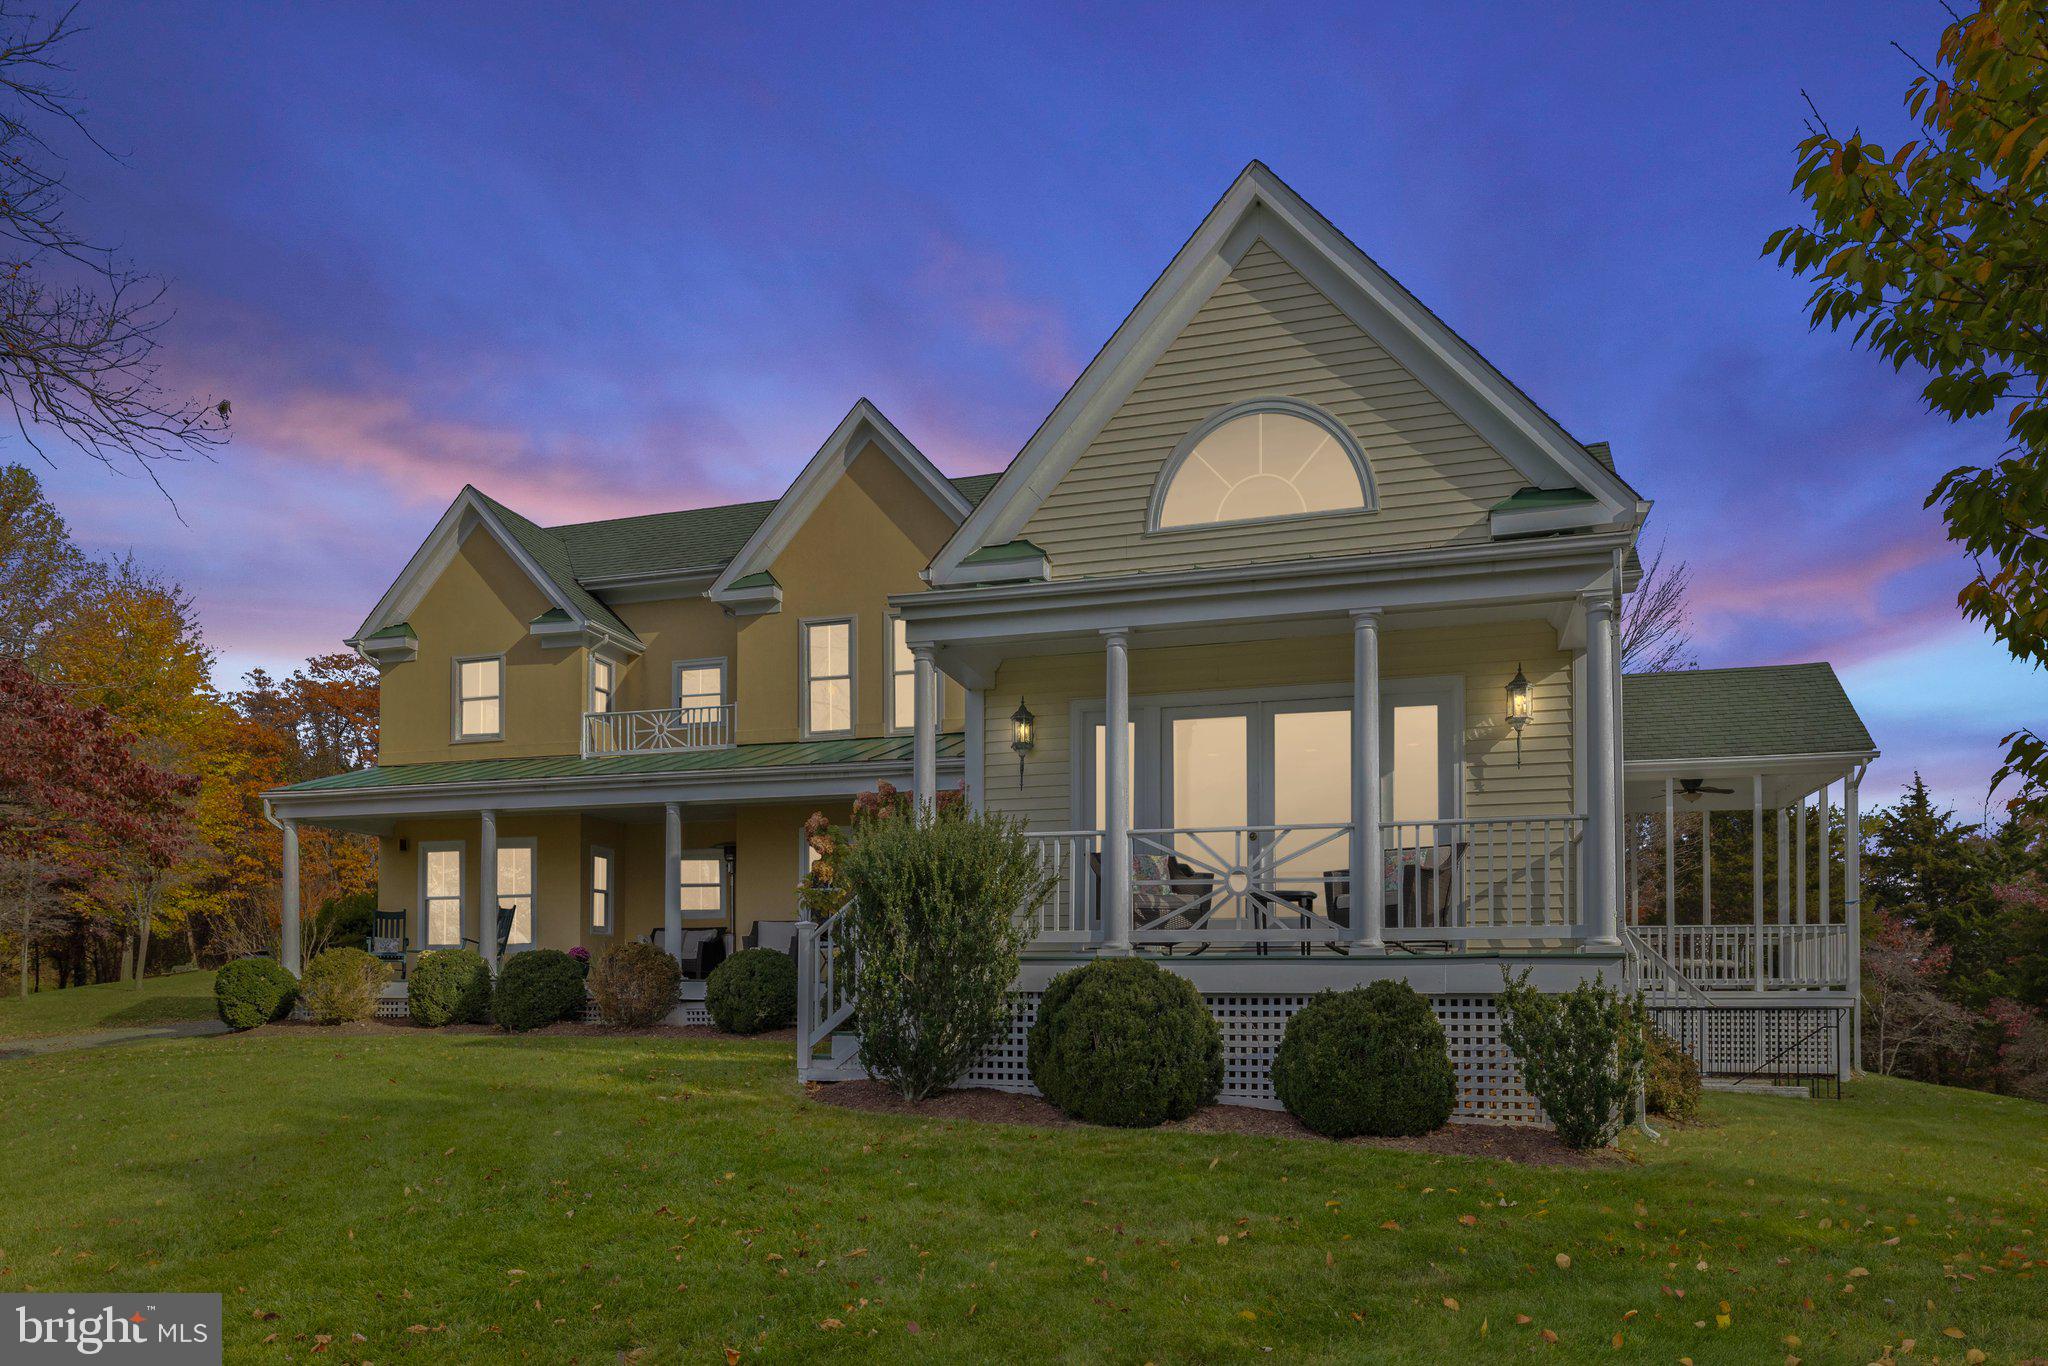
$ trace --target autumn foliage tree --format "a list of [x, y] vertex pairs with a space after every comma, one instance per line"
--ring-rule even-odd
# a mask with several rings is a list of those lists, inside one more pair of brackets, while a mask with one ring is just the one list
[[[1926, 375], [1921, 394], [1930, 409], [1954, 421], [1996, 414], [2004, 419], [2004, 448], [1943, 474], [1928, 497], [1978, 571], [1957, 596], [1964, 614], [1983, 622], [2016, 659], [2048, 666], [2048, 9], [2033, 0], [1982, 0], [1974, 7], [1956, 11], [1932, 58], [1906, 86], [1905, 107], [1919, 134], [1894, 146], [1832, 128], [1818, 111], [1798, 153], [1795, 187], [1811, 209], [1812, 222], [1772, 233], [1763, 250], [1814, 282], [1809, 305], [1813, 326], [1851, 330], [1855, 340], [1895, 364]], [[2013, 776], [2021, 782], [2015, 808], [2048, 809], [2048, 735], [2024, 725], [2005, 736], [2006, 754], [1993, 786]]]

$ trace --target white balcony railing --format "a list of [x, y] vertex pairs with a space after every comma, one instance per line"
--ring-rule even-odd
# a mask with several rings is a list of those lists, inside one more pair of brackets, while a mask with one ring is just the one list
[[640, 753], [699, 750], [732, 745], [734, 705], [728, 703], [720, 705], [680, 707], [651, 710], [591, 712], [583, 716], [582, 750], [584, 757]]
[[1665, 925], [1644, 923], [1634, 927], [1635, 933], [1689, 982], [1707, 989], [1846, 987], [1849, 978], [1850, 938], [1847, 924], [1764, 924], [1760, 933], [1755, 925]]
[[[1132, 943], [1141, 946], [1341, 943], [1351, 938], [1350, 825], [1306, 824], [1282, 826], [1132, 829]], [[1384, 823], [1380, 908], [1384, 938], [1391, 943], [1575, 938], [1582, 932], [1579, 902], [1583, 817], [1561, 815]], [[1033, 913], [1037, 943], [1093, 943], [1102, 935], [1101, 835], [1096, 830], [1029, 833], [1057, 880], [1053, 892]]]

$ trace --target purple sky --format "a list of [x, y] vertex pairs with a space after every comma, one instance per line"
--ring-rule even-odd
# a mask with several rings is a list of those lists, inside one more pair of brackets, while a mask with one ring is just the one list
[[147, 484], [62, 455], [52, 494], [88, 546], [134, 552], [194, 590], [228, 682], [254, 663], [280, 669], [347, 636], [464, 481], [546, 523], [776, 495], [855, 398], [869, 395], [949, 473], [1000, 469], [1247, 159], [1264, 159], [1581, 438], [1611, 440], [1624, 473], [1657, 504], [1648, 537], [1694, 565], [1697, 648], [1708, 665], [1831, 659], [1886, 753], [1870, 784], [1886, 800], [1915, 766], [1966, 812], [1980, 812], [2000, 733], [2041, 717], [2045, 679], [2010, 662], [1952, 604], [1966, 567], [1920, 502], [1942, 470], [1993, 450], [1994, 429], [1956, 430], [1922, 413], [1915, 381], [1804, 325], [1804, 287], [1757, 256], [1763, 237], [1799, 215], [1788, 187], [1806, 89], [1835, 123], [1895, 139], [1908, 67], [1889, 39], [1928, 53], [1945, 16], [1934, 3], [1755, 6], [1188, 7], [952, 8], [891, 19], [874, 9], [592, 5], [197, 6], [97, 2], [71, 56], [97, 132], [125, 161], [73, 149], [81, 220], [172, 281], [179, 312], [167, 338], [169, 380], [235, 403], [235, 442], [217, 459], [167, 471], [184, 523]]

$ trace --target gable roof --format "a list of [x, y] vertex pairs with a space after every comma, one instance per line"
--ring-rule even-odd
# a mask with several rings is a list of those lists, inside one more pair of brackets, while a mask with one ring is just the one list
[[1640, 521], [1644, 500], [1614, 471], [1610, 452], [1584, 446], [1261, 162], [1246, 167], [1017, 454], [1000, 481], [933, 561], [928, 577], [935, 586], [967, 581], [960, 568], [970, 553], [1016, 539], [1031, 516], [1203, 304], [1254, 244], [1263, 240], [1408, 369], [1538, 488], [1580, 488], [1592, 494], [1609, 525]]
[[1623, 682], [1624, 757], [1631, 762], [1811, 755], [1863, 755], [1876, 753], [1876, 746], [1831, 666], [1823, 662], [1787, 665], [1678, 671], [1625, 675]]

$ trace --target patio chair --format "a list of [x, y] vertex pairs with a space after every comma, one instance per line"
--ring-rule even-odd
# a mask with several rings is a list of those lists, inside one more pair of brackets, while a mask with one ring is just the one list
[[[501, 905], [497, 908], [496, 945], [495, 962], [503, 963], [506, 953], [516, 914], [516, 907]], [[463, 937], [462, 945], [475, 947], [481, 950], [481, 943], [477, 938]]]
[[794, 958], [796, 952], [797, 934], [796, 922], [781, 920], [761, 920], [756, 922], [743, 939], [744, 946], [748, 948], [768, 947]]
[[378, 910], [373, 912], [373, 925], [365, 945], [367, 952], [380, 960], [395, 964], [401, 980], [406, 977], [408, 912], [402, 910], [390, 911]]
[[725, 931], [721, 929], [687, 929], [682, 932], [680, 944], [680, 958], [684, 977], [697, 981], [704, 978], [724, 960], [728, 951]]
[[[1132, 931], [1134, 936], [1145, 930], [1163, 931], [1175, 917], [1196, 913], [1210, 906], [1215, 880], [1212, 875], [1196, 870], [1172, 855], [1141, 854], [1136, 856], [1132, 892]], [[1089, 860], [1096, 891], [1096, 904], [1103, 904], [1101, 860], [1100, 851], [1090, 851]], [[1156, 941], [1152, 946], [1164, 949], [1170, 955], [1178, 945], [1171, 941]], [[1190, 956], [1197, 956], [1211, 946], [1205, 942], [1191, 946]]]

